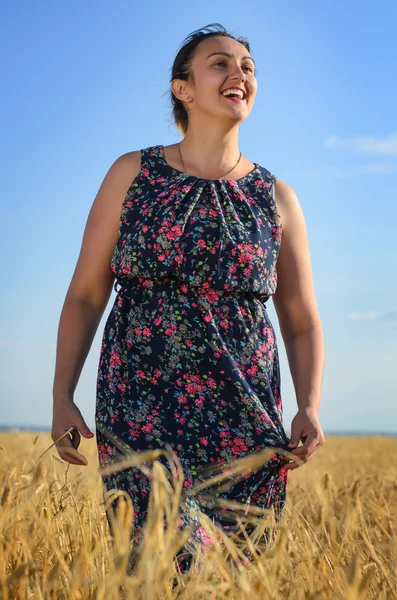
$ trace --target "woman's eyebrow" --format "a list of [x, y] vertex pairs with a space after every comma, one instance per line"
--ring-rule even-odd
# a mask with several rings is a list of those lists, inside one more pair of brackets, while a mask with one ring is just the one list
[[[223, 55], [229, 57], [227, 58], [231, 58], [234, 56], [230, 53], [226, 52], [214, 52], [207, 56], [207, 59], [215, 55]], [[242, 57], [243, 60], [248, 59], [252, 61], [255, 65], [255, 63], [254, 59], [250, 56], [247, 55]]]

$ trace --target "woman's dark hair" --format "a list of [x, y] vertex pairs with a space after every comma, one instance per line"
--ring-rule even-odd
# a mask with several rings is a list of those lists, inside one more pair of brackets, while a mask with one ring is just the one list
[[[215, 36], [220, 36], [229, 37], [241, 43], [250, 53], [250, 46], [247, 39], [241, 37], [237, 38], [230, 33], [221, 25], [217, 23], [213, 23], [197, 30], [191, 33], [183, 42], [175, 58], [171, 71], [171, 82], [176, 79], [188, 80], [191, 73], [190, 71], [197, 47], [203, 40]], [[185, 135], [188, 128], [188, 115], [183, 102], [176, 97], [171, 88], [171, 99], [174, 119], [178, 129]]]

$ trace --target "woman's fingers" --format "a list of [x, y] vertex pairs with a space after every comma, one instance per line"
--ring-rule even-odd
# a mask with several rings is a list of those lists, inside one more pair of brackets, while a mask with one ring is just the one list
[[66, 460], [71, 463], [73, 464], [80, 465], [88, 465], [88, 463], [87, 459], [74, 448], [72, 447], [65, 447], [62, 451], [65, 456], [64, 460]]
[[[80, 442], [80, 436], [79, 432], [75, 429], [73, 429], [72, 434], [68, 433], [55, 443], [59, 456], [64, 460], [72, 464], [81, 465], [87, 465], [88, 463], [87, 459], [81, 454], [76, 450]], [[64, 431], [58, 435], [58, 439], [66, 432]]]
[[73, 447], [77, 450], [78, 446], [79, 447], [81, 439], [81, 436], [77, 428], [74, 428], [72, 432], [72, 443]]

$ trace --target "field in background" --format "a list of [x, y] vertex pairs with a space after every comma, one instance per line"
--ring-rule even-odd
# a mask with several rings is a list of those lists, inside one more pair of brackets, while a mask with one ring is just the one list
[[[77, 467], [62, 461], [53, 447], [34, 463], [52, 443], [49, 433], [12, 432], [0, 434], [0, 598], [5, 599], [107, 599], [126, 598], [153, 600], [158, 598], [251, 600], [267, 598], [277, 600], [367, 599], [397, 600], [397, 439], [384, 437], [326, 437], [326, 443], [307, 464], [289, 473], [288, 498], [276, 541], [254, 561], [244, 566], [237, 561], [226, 560], [223, 546], [209, 548], [207, 557], [185, 574], [178, 573], [172, 560], [178, 539], [164, 535], [160, 518], [154, 519], [145, 539], [145, 552], [137, 573], [129, 573], [126, 557], [128, 553], [128, 529], [133, 514], [129, 502], [119, 504], [117, 549], [113, 552], [103, 503], [95, 441], [83, 439], [79, 449], [89, 460], [88, 467]], [[169, 491], [160, 469], [155, 468], [156, 500], [160, 508]]]

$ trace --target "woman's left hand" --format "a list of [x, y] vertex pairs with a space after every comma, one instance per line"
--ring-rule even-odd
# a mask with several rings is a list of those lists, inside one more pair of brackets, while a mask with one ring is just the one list
[[[325, 438], [315, 410], [311, 409], [299, 409], [291, 424], [291, 438], [287, 448], [295, 448], [288, 451], [297, 456], [305, 464], [312, 456], [325, 442]], [[286, 470], [293, 470], [303, 465], [297, 462], [288, 462], [292, 460], [286, 457], [283, 462], [287, 462], [284, 468]], [[304, 442], [302, 446], [297, 447], [300, 441]]]

